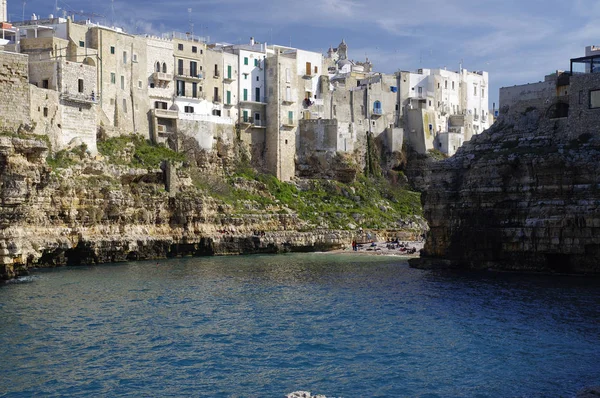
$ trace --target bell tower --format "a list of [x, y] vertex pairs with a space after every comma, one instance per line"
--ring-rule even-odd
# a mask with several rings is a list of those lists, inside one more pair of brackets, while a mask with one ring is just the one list
[[7, 7], [7, 0], [0, 0], [1, 1], [0, 6], [0, 22], [5, 22], [8, 20]]

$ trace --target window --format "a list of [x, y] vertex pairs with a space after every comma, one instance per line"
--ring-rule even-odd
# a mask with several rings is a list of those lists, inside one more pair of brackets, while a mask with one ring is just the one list
[[228, 90], [226, 93], [226, 104], [230, 105], [231, 103], [231, 91]]
[[184, 108], [184, 112], [187, 113], [194, 113], [194, 107], [190, 106], [185, 106]]
[[192, 97], [196, 98], [198, 97], [197, 88], [197, 84], [196, 82], [192, 82]]
[[142, 81], [140, 80], [138, 80], [138, 89], [142, 89]]
[[48, 108], [46, 107], [44, 107], [43, 111], [44, 117], [47, 117], [48, 115]]
[[215, 116], [221, 116], [221, 110], [219, 109], [213, 109], [212, 111], [212, 115]]
[[214, 102], [221, 102], [221, 99], [219, 97], [219, 90], [216, 86], [214, 89]]
[[244, 80], [247, 80], [248, 76], [249, 75], [245, 73], [244, 76]]
[[126, 99], [123, 99], [122, 102], [123, 108], [123, 112], [126, 113], [127, 113], [127, 103]]
[[44, 79], [42, 82], [42, 87], [46, 89], [50, 88], [49, 87], [49, 81], [48, 79]]
[[258, 59], [254, 59], [254, 66], [257, 67], [258, 67], [259, 63]]
[[248, 65], [248, 57], [244, 57], [244, 65]]
[[260, 93], [260, 89], [261, 88], [257, 87], [255, 89], [255, 101], [257, 102], [261, 102]]
[[110, 47], [110, 52], [111, 54], [115, 54], [115, 47], [113, 46]]
[[485, 97], [485, 89], [482, 88], [481, 92], [481, 96], [484, 97]]
[[455, 88], [455, 83], [456, 82], [452, 81], [452, 90], [456, 89]]
[[185, 82], [181, 80], [177, 80], [177, 95], [180, 96], [185, 96]]
[[163, 62], [162, 67], [162, 71], [163, 73], [167, 73], [167, 64]]
[[478, 86], [474, 85], [474, 94], [472, 95], [477, 96], [477, 87]]
[[216, 63], [214, 66], [214, 77], [219, 77], [220, 75], [219, 71], [218, 66]]
[[121, 85], [121, 89], [124, 90], [125, 88], [125, 80], [124, 76], [121, 76], [121, 82], [120, 80]]
[[197, 62], [195, 61], [190, 61], [190, 75], [195, 77], [196, 76], [198, 75], [197, 70]]
[[438, 89], [442, 87], [441, 86], [440, 82], [438, 82], [437, 87]]
[[294, 115], [293, 111], [288, 111], [288, 118], [289, 124], [292, 124], [294, 119]]
[[132, 56], [132, 62], [137, 62], [137, 54], [133, 53]]
[[83, 41], [79, 41], [79, 47], [83, 47], [81, 48], [85, 47], [85, 42]]
[[166, 110], [167, 108], [167, 103], [162, 101], [155, 101], [155, 108], [158, 109], [162, 109]]
[[113, 72], [111, 72], [111, 84], [116, 84], [116, 74]]
[[156, 63], [155, 72], [159, 72], [161, 71], [161, 67], [160, 62], [158, 62]]
[[382, 113], [382, 109], [381, 102], [379, 101], [375, 101], [373, 105], [373, 113], [377, 115], [381, 115]]
[[196, 46], [192, 46], [192, 53], [197, 53], [197, 47]]
[[291, 101], [292, 96], [291, 87], [286, 87], [286, 101]]
[[445, 80], [445, 89], [449, 88], [448, 87], [448, 82], [449, 81]]
[[254, 121], [256, 122], [260, 121], [260, 113], [255, 113], [254, 116]]
[[248, 112], [247, 110], [243, 110], [243, 122], [248, 122], [249, 117], [248, 116]]
[[154, 83], [150, 83], [150, 88], [155, 88], [155, 84]]
[[248, 97], [248, 91], [247, 89], [243, 89], [243, 101], [247, 101]]
[[318, 68], [316, 65], [314, 68], [314, 73], [317, 74], [318, 74]]
[[590, 91], [589, 92], [589, 108], [600, 108], [600, 90], [592, 90]]
[[184, 49], [183, 44], [179, 43], [181, 44], [178, 44], [178, 50], [182, 51]]
[[178, 75], [182, 75], [184, 74], [183, 67], [183, 59], [179, 59], [178, 62]]
[[256, 81], [260, 81], [259, 76], [256, 76]]
[[422, 94], [422, 87], [418, 87], [418, 93], [421, 94]]
[[78, 91], [79, 93], [83, 93], [84, 91], [84, 83], [83, 79], [78, 79]]
[[291, 70], [288, 68], [286, 68], [286, 83], [290, 83], [291, 81]]
[[127, 64], [127, 52], [125, 51], [123, 51], [123, 64]]

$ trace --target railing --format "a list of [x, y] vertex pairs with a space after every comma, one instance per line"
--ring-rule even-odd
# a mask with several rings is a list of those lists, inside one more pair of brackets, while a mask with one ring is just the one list
[[93, 104], [97, 103], [98, 99], [98, 98], [95, 94], [87, 95], [83, 93], [78, 93], [64, 92], [60, 94], [61, 99], [73, 102], [76, 102], [88, 104]]
[[192, 70], [184, 68], [178, 68], [176, 71], [176, 75], [179, 76], [196, 79], [202, 79], [205, 77], [204, 76], [203, 72], [199, 72], [196, 70]]
[[161, 109], [155, 108], [154, 110], [153, 108], [154, 114], [155, 116], [159, 118], [168, 118], [172, 119], [178, 117], [178, 111], [173, 110]]
[[286, 126], [295, 126], [295, 122], [293, 118], [288, 118], [284, 120], [283, 124]]
[[194, 99], [206, 99], [206, 94], [203, 92], [199, 92], [194, 96], [195, 95], [186, 94], [181, 92], [177, 92], [177, 97], [187, 98]]
[[236, 78], [232, 75], [226, 75], [228, 76], [224, 76], [223, 79], [225, 81], [234, 81], [235, 79]]
[[259, 127], [264, 127], [267, 125], [263, 122], [265, 121], [259, 120], [254, 120], [252, 124], [254, 125], [252, 126]]
[[374, 108], [372, 114], [375, 115], [381, 115], [383, 114], [382, 109], [383, 108]]
[[154, 72], [153, 75], [153, 79], [155, 82], [158, 81], [172, 81], [173, 79], [173, 75], [168, 73], [158, 72]]
[[221, 103], [222, 101], [222, 97], [220, 96], [213, 96], [213, 102], [216, 103]]
[[251, 99], [242, 100], [241, 102], [247, 102], [262, 103], [266, 103], [267, 101], [267, 97], [263, 97], [265, 96], [257, 98], [255, 97]]
[[219, 78], [220, 76], [220, 71], [216, 70], [215, 72], [214, 70], [214, 76], [215, 78]]

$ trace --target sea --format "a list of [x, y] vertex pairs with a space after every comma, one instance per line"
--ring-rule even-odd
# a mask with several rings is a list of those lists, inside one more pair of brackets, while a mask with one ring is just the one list
[[0, 287], [0, 397], [122, 397], [283, 397], [297, 390], [337, 397], [574, 397], [583, 387], [600, 385], [600, 278], [484, 272], [416, 270], [409, 268], [406, 258], [396, 257], [316, 253], [283, 255], [189, 258], [41, 270]]

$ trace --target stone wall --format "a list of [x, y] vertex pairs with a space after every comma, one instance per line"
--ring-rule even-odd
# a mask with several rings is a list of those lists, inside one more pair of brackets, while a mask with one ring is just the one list
[[21, 125], [30, 123], [30, 95], [28, 75], [28, 56], [20, 54], [0, 51], [0, 131], [5, 130], [17, 130]]

